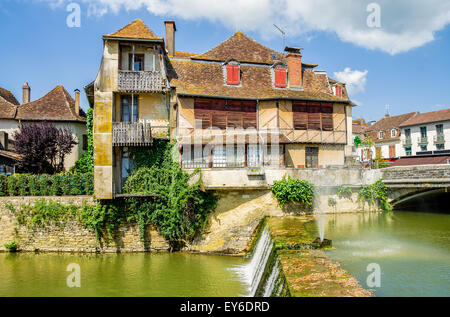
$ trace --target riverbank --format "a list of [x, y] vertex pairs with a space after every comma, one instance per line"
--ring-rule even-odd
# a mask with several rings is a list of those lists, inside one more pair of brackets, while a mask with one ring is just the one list
[[327, 256], [323, 250], [297, 250], [289, 249], [289, 247], [295, 244], [304, 246], [311, 245], [314, 239], [308, 231], [314, 232], [314, 229], [307, 230], [307, 226], [315, 226], [313, 215], [306, 215], [304, 216], [297, 216], [275, 217], [269, 218], [268, 223], [281, 265], [281, 269], [287, 281], [290, 295], [296, 297], [368, 297], [373, 296], [373, 293], [361, 287], [356, 279], [349, 273], [340, 267], [339, 263], [333, 261]]

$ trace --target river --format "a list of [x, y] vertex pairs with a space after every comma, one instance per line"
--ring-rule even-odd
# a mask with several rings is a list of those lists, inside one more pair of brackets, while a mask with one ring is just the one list
[[[236, 276], [229, 268], [245, 264], [249, 259], [227, 256], [198, 255], [179, 253], [154, 253], [118, 254], [84, 254], [18, 253], [14, 254], [0, 253], [0, 297], [7, 296], [81, 296], [85, 297], [94, 296], [154, 296], [163, 297], [167, 296], [182, 297], [223, 296], [229, 297], [238, 296], [247, 293], [247, 285]], [[71, 272], [65, 271], [70, 263], [76, 263], [80, 266], [81, 287], [68, 288], [66, 281]]]
[[[364, 288], [373, 289], [376, 296], [450, 296], [450, 214], [417, 212], [395, 211], [382, 213], [336, 214], [327, 216], [325, 226], [325, 237], [333, 240], [334, 249], [326, 252], [332, 259], [342, 263], [342, 267], [351, 273], [360, 283]], [[367, 271], [367, 266], [371, 263], [378, 264], [381, 272], [380, 287], [368, 287], [367, 278], [374, 270]]]

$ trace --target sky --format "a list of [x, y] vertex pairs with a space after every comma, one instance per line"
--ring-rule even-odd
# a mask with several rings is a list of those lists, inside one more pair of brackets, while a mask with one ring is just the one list
[[[61, 83], [71, 94], [94, 80], [99, 69], [102, 52], [102, 35], [112, 33], [137, 18], [141, 18], [157, 35], [164, 36], [164, 20], [175, 20], [177, 28], [175, 50], [199, 53], [209, 50], [239, 30], [272, 49], [282, 52], [285, 45], [281, 33], [273, 25], [279, 26], [286, 34], [285, 43], [289, 46], [302, 47], [303, 61], [320, 65], [315, 69], [327, 71], [328, 76], [347, 83], [351, 99], [359, 106], [354, 108], [353, 117], [377, 120], [384, 116], [387, 108], [394, 115], [415, 111], [426, 112], [450, 108], [450, 0], [381, 0], [377, 1], [355, 0], [180, 0], [0, 0], [0, 34], [2, 41], [0, 52], [0, 86], [13, 92], [18, 100], [22, 100], [22, 85], [27, 81], [31, 87], [31, 100], [38, 99]], [[83, 93], [82, 106], [86, 110], [89, 104]]]

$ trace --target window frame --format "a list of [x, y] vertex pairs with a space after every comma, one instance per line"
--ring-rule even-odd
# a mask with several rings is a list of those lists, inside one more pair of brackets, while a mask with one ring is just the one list
[[[287, 88], [288, 84], [288, 72], [287, 67], [283, 64], [277, 64], [272, 68], [273, 76], [273, 83], [275, 88], [281, 88], [279, 89], [286, 88]], [[282, 76], [281, 78], [276, 75], [280, 73], [284, 73], [284, 78]], [[284, 81], [285, 82], [280, 83], [277, 79], [284, 79]]]
[[[231, 86], [239, 86], [241, 83], [241, 79], [240, 64], [236, 61], [233, 60], [225, 64], [225, 81], [226, 85]], [[234, 76], [238, 76], [235, 79]], [[231, 74], [231, 79], [230, 76], [230, 72]]]

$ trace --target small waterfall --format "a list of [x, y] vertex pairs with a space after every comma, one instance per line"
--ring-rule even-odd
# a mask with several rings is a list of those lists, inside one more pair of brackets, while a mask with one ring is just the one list
[[272, 251], [273, 247], [273, 241], [270, 234], [270, 230], [267, 224], [264, 224], [259, 240], [258, 240], [252, 256], [250, 262], [246, 264], [232, 269], [239, 277], [245, 281], [248, 286], [248, 292], [246, 295], [251, 297], [255, 296], [259, 286], [261, 282], [262, 277], [266, 268], [267, 263]]
[[263, 297], [269, 297], [273, 294], [276, 284], [277, 281], [281, 272], [280, 267], [280, 260], [277, 258], [268, 279], [266, 281], [264, 286], [264, 290]]

